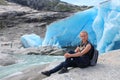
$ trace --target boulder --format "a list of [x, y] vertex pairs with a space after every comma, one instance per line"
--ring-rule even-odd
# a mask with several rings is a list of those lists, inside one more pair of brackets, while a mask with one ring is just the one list
[[23, 53], [21, 54], [25, 54], [32, 55], [30, 54], [39, 55], [58, 55], [56, 56], [61, 55], [62, 55], [66, 52], [62, 49], [57, 48], [59, 49], [54, 48], [56, 47], [45, 46], [44, 47], [34, 48], [27, 48], [19, 50], [19, 53], [16, 52], [18, 52], [17, 50], [14, 54], [18, 53], [17, 54]]
[[9, 54], [4, 54], [0, 53], [0, 64], [1, 66], [5, 66], [17, 63], [17, 58], [16, 58], [13, 56]]

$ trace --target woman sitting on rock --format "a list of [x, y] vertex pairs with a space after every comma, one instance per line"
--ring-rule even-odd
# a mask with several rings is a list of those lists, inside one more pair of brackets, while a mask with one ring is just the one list
[[75, 51], [71, 51], [69, 52], [64, 54], [64, 56], [66, 59], [66, 60], [54, 68], [48, 71], [41, 72], [43, 75], [50, 76], [51, 74], [56, 72], [59, 71], [59, 75], [60, 74], [68, 72], [68, 69], [66, 68], [71, 67], [77, 67], [84, 68], [89, 66], [90, 64], [90, 56], [93, 50], [93, 48], [91, 44], [90, 42], [89, 44], [88, 37], [88, 33], [86, 31], [82, 31], [80, 34], [80, 37], [82, 41], [79, 47], [76, 48]]

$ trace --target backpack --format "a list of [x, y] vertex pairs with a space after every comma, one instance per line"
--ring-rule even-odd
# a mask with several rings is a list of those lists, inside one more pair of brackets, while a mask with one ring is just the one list
[[92, 53], [91, 60], [90, 59], [90, 64], [91, 66], [95, 66], [97, 63], [99, 53], [98, 50], [96, 50], [93, 46], [94, 50]]

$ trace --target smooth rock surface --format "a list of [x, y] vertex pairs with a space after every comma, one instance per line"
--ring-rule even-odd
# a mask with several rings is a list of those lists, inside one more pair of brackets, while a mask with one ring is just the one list
[[4, 66], [11, 65], [17, 63], [17, 58], [9, 54], [4, 54], [0, 53], [0, 66]]

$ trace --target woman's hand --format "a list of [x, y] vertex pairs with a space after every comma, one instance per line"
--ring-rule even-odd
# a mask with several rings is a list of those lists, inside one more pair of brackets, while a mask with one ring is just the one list
[[71, 54], [67, 53], [65, 53], [64, 56], [66, 58], [70, 58], [71, 56]]
[[75, 50], [75, 52], [80, 52], [80, 50], [78, 46]]

